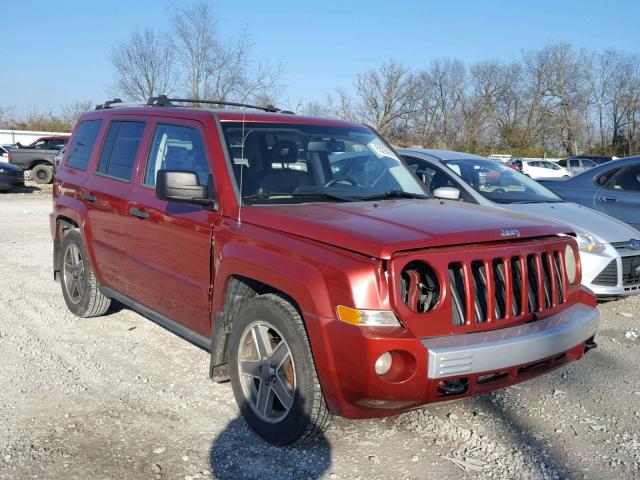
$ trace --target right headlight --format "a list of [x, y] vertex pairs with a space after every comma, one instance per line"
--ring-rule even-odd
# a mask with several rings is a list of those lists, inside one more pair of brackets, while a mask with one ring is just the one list
[[577, 270], [577, 260], [573, 249], [571, 245], [567, 245], [565, 249], [564, 257], [565, 263], [565, 268], [568, 280], [570, 284], [574, 284], [576, 280]]
[[601, 252], [605, 249], [605, 245], [602, 244], [590, 235], [582, 234], [578, 234], [577, 238], [579, 249], [586, 252], [597, 253]]

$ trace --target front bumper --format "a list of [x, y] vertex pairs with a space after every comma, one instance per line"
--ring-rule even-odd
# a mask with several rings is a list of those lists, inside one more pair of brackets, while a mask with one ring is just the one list
[[559, 313], [538, 321], [497, 330], [422, 340], [422, 345], [428, 350], [428, 363], [427, 376], [431, 379], [442, 379], [454, 376], [473, 374], [510, 368], [515, 365], [527, 364], [559, 354], [593, 337], [597, 331], [599, 314], [597, 310], [583, 305], [577, 304]]
[[[592, 302], [593, 298], [583, 290], [581, 294], [584, 299], [556, 313], [532, 322], [499, 329], [440, 337], [417, 338], [405, 329], [366, 328], [356, 327], [337, 320], [305, 316], [309, 332], [316, 366], [326, 400], [333, 413], [349, 418], [370, 418], [394, 415], [431, 403], [456, 399], [509, 386], [538, 376], [582, 357], [597, 330], [599, 314]], [[377, 358], [386, 352], [391, 352], [395, 366], [385, 375], [377, 375], [374, 366]], [[454, 394], [442, 391], [443, 382], [460, 381], [464, 386], [464, 391]]]
[[626, 281], [624, 274], [625, 270], [625, 263], [633, 257], [638, 257], [640, 260], [640, 252], [631, 250], [619, 250], [610, 244], [605, 244], [605, 251], [598, 253], [580, 252], [582, 268], [582, 284], [587, 287], [599, 297], [606, 297], [623, 296], [636, 294], [640, 294], [640, 282], [631, 281], [633, 282]]

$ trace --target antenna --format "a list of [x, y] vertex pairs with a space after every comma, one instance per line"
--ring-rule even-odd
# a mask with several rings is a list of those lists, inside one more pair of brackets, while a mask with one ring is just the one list
[[239, 187], [240, 193], [240, 202], [238, 212], [238, 218], [237, 220], [240, 225], [241, 223], [241, 215], [243, 203], [243, 183], [244, 161], [244, 156], [245, 134], [245, 110], [243, 110], [242, 117], [241, 145], [241, 158], [242, 162], [240, 165], [240, 183]]

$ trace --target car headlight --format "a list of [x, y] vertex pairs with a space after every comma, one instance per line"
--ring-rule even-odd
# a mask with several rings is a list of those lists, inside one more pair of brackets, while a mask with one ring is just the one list
[[0, 168], [0, 173], [6, 173], [7, 171], [6, 169]]
[[574, 284], [576, 280], [577, 270], [577, 260], [573, 249], [571, 245], [567, 245], [565, 249], [564, 259], [565, 261], [565, 267], [567, 278], [570, 284]]
[[579, 249], [586, 252], [597, 253], [601, 252], [605, 249], [605, 245], [601, 244], [595, 239], [589, 235], [578, 234], [577, 238]]

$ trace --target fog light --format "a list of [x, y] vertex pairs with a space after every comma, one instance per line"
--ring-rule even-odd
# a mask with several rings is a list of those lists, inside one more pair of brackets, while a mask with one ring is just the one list
[[378, 375], [383, 375], [387, 373], [390, 369], [392, 364], [392, 356], [389, 352], [385, 352], [376, 360], [375, 365], [375, 370]]

